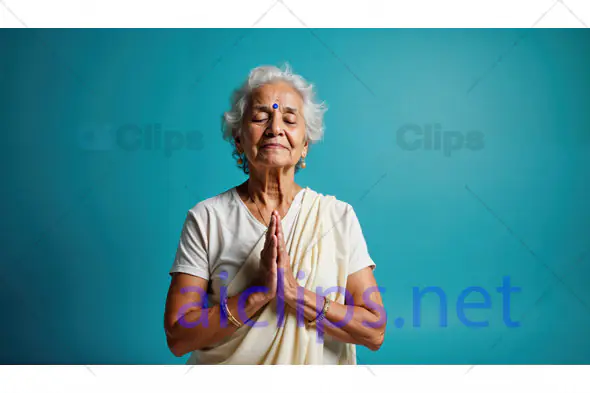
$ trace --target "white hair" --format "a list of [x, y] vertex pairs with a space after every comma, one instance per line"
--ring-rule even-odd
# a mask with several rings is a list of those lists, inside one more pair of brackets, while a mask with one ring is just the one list
[[[317, 102], [313, 84], [308, 82], [301, 76], [293, 73], [289, 63], [284, 63], [283, 69], [269, 65], [260, 66], [251, 70], [245, 82], [232, 93], [230, 110], [222, 115], [222, 128], [223, 138], [231, 143], [234, 147], [233, 157], [240, 157], [235, 146], [235, 138], [241, 136], [243, 118], [253, 90], [263, 85], [280, 81], [289, 83], [302, 96], [303, 106], [303, 115], [305, 122], [306, 139], [311, 145], [323, 139], [325, 127], [323, 118], [327, 108], [325, 102]], [[247, 160], [243, 160], [242, 169], [248, 174]], [[297, 172], [301, 166], [299, 162], [296, 167]]]

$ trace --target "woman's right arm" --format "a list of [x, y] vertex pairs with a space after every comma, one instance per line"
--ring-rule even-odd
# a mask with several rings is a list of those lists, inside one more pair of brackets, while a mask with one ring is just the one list
[[[180, 357], [188, 353], [215, 344], [233, 333], [238, 329], [232, 323], [226, 320], [223, 327], [220, 305], [216, 305], [212, 307], [204, 307], [208, 284], [208, 280], [199, 276], [177, 272], [173, 274], [167, 297], [165, 310], [164, 323], [168, 347], [175, 356]], [[260, 276], [255, 278], [253, 286], [258, 286], [258, 292], [241, 292], [227, 299], [228, 308], [233, 317], [243, 324], [276, 296], [277, 286], [277, 239], [269, 229], [266, 234], [265, 243], [260, 255], [261, 261], [261, 267]], [[185, 245], [191, 250], [203, 254], [205, 249], [197, 246], [201, 244], [188, 234], [198, 231], [198, 225], [191, 220], [187, 220], [185, 228], [193, 230], [186, 232]], [[268, 229], [275, 225], [272, 218]], [[202, 261], [207, 258], [201, 255]]]
[[[175, 273], [172, 278], [166, 301], [166, 305], [164, 325], [166, 333], [168, 347], [175, 356], [180, 357], [188, 353], [215, 344], [233, 333], [238, 329], [227, 319], [224, 327], [221, 323], [222, 319], [220, 305], [207, 308], [202, 307], [205, 301], [200, 296], [206, 294], [208, 281], [204, 278], [182, 273]], [[263, 292], [255, 292], [248, 294], [240, 293], [227, 298], [228, 307], [232, 315], [244, 325], [244, 317], [250, 318], [259, 310], [270, 301], [270, 296]], [[243, 306], [239, 306], [240, 297], [245, 298], [248, 297]]]

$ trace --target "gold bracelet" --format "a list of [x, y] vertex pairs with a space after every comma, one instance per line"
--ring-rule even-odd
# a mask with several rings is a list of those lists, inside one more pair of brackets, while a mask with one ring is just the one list
[[324, 296], [324, 304], [322, 310], [315, 319], [309, 322], [308, 326], [312, 327], [316, 325], [318, 321], [324, 320], [326, 316], [330, 306], [330, 299], [326, 296]]
[[227, 304], [227, 299], [223, 298], [221, 303], [225, 314], [231, 323], [238, 328], [242, 326], [242, 323], [237, 320], [231, 313]]

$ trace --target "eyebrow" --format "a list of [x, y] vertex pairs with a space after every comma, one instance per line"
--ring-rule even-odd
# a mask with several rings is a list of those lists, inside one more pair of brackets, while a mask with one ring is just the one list
[[[253, 106], [253, 109], [270, 111], [271, 108], [267, 105], [262, 105], [258, 104]], [[286, 112], [290, 112], [295, 114], [298, 112], [297, 108], [292, 107], [288, 106], [285, 106], [285, 110]]]

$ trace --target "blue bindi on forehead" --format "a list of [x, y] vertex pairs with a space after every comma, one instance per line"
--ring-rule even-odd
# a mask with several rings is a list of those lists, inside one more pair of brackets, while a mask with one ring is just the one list
[[277, 109], [278, 108], [278, 104], [276, 103], [274, 103], [273, 106], [274, 109]]

